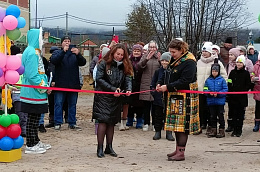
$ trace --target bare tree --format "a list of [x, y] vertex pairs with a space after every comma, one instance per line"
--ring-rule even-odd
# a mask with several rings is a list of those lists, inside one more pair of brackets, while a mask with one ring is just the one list
[[157, 40], [162, 50], [166, 50], [167, 46], [172, 39], [177, 37], [181, 37], [190, 44], [190, 51], [196, 53], [199, 49], [202, 42], [207, 41], [211, 41], [214, 43], [220, 43], [227, 35], [232, 36], [236, 39], [236, 33], [243, 24], [248, 21], [249, 15], [245, 9], [245, 4], [247, 0], [139, 0], [139, 2], [145, 4], [149, 11], [152, 18], [153, 24], [157, 38]]

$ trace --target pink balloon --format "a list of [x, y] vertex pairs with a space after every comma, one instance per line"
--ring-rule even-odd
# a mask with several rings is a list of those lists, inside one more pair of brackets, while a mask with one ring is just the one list
[[0, 68], [2, 68], [6, 66], [7, 56], [1, 53], [0, 54]]
[[4, 35], [5, 33], [6, 35], [6, 31], [5, 27], [4, 27], [2, 22], [0, 22], [0, 36]]
[[0, 86], [3, 86], [5, 83], [5, 77], [3, 76], [1, 77], [0, 78]]
[[7, 59], [6, 64], [6, 68], [9, 70], [17, 70], [21, 65], [21, 60], [18, 56], [14, 55], [10, 55], [12, 56], [8, 56]]
[[18, 23], [18, 22], [17, 18], [11, 15], [7, 15], [3, 20], [3, 26], [8, 30], [13, 30], [17, 27]]
[[18, 72], [17, 71], [9, 70], [5, 72], [5, 82], [11, 84], [15, 84], [19, 81], [19, 77], [20, 77]]

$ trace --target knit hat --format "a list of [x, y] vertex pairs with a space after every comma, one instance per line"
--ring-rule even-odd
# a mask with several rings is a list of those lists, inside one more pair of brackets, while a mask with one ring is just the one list
[[148, 44], [146, 44], [143, 48], [144, 50], [148, 50]]
[[218, 72], [218, 75], [220, 75], [220, 68], [221, 68], [218, 62], [218, 58], [216, 58], [215, 57], [214, 62], [211, 67], [211, 75], [213, 70]]
[[171, 54], [168, 52], [166, 52], [162, 54], [160, 58], [160, 61], [165, 60], [169, 62], [171, 59]]
[[217, 49], [219, 54], [220, 52], [220, 47], [218, 45], [214, 45], [213, 44], [212, 49]]
[[69, 39], [71, 42], [71, 38], [70, 37], [66, 35], [67, 36], [63, 36], [61, 39], [61, 42], [62, 44], [65, 39]]
[[236, 62], [241, 62], [245, 65], [243, 66], [247, 65], [245, 63], [246, 60], [244, 55], [241, 55], [237, 57]]
[[250, 45], [247, 47], [247, 51], [249, 54], [250, 49], [254, 49], [255, 50], [254, 46]]
[[233, 48], [229, 50], [229, 53], [231, 53], [237, 58], [240, 54], [240, 49], [238, 48]]
[[180, 41], [183, 41], [183, 38], [174, 38]]
[[143, 51], [143, 47], [141, 45], [137, 44], [136, 44], [132, 47], [132, 51], [134, 51], [136, 49], [140, 50], [142, 52]]
[[225, 43], [233, 44], [232, 43], [232, 37], [227, 37], [225, 41]]
[[202, 51], [206, 51], [210, 53], [212, 53], [212, 46], [208, 44], [205, 45], [205, 43], [202, 48]]
[[246, 54], [246, 50], [247, 51], [245, 47], [243, 46], [238, 46], [235, 48], [239, 48], [241, 52], [242, 50], [244, 54]]
[[107, 47], [104, 47], [102, 50], [102, 58], [111, 50]]
[[108, 45], [106, 44], [101, 44], [100, 46], [100, 50], [104, 47], [108, 47]]

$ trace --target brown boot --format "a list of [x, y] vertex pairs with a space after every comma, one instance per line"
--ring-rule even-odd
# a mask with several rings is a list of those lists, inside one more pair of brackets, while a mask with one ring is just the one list
[[168, 157], [168, 161], [181, 161], [185, 160], [184, 151], [185, 153], [185, 147], [183, 147], [177, 146], [176, 153], [174, 156]]
[[171, 157], [175, 155], [176, 155], [177, 149], [177, 144], [176, 146], [176, 150], [174, 152], [167, 154], [167, 157]]
[[219, 129], [219, 132], [216, 136], [216, 138], [221, 138], [225, 137], [225, 133], [224, 129]]
[[208, 138], [215, 137], [216, 137], [217, 133], [217, 128], [211, 128], [209, 135], [208, 133]]

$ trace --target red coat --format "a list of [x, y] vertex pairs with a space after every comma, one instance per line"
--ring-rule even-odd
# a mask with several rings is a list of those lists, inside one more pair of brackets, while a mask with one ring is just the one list
[[[254, 73], [256, 77], [259, 77], [260, 73], [260, 61], [257, 61], [255, 65], [254, 66]], [[260, 81], [256, 81], [254, 87], [254, 91], [260, 91]], [[256, 100], [260, 101], [260, 93], [254, 94], [254, 97], [252, 97]]]

